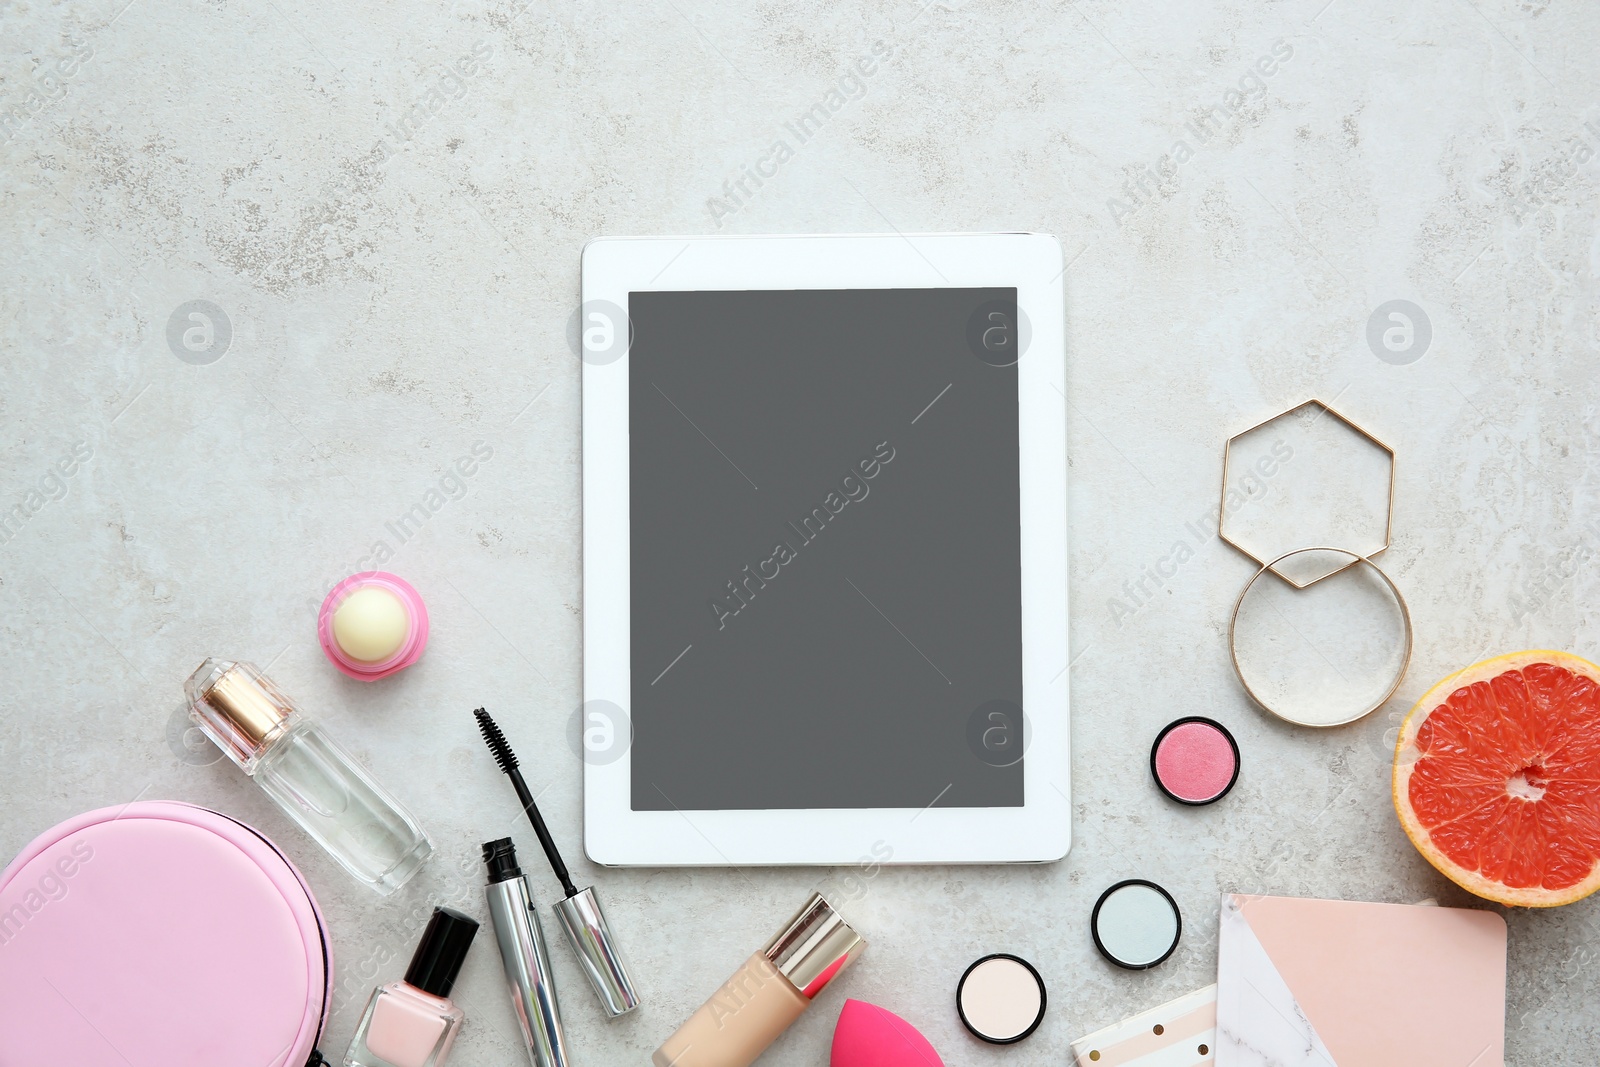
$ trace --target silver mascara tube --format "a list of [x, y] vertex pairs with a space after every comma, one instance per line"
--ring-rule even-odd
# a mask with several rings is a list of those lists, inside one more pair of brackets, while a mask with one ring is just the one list
[[526, 881], [520, 869], [512, 840], [506, 837], [481, 846], [489, 877], [485, 895], [515, 1012], [534, 1067], [570, 1067], [552, 971], [540, 923]]

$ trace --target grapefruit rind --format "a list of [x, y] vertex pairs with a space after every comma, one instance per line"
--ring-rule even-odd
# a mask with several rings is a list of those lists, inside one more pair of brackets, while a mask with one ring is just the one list
[[1429, 830], [1418, 818], [1409, 801], [1409, 782], [1420, 754], [1414, 741], [1425, 720], [1458, 690], [1534, 664], [1545, 663], [1560, 667], [1600, 684], [1600, 665], [1559, 650], [1531, 650], [1502, 655], [1473, 664], [1444, 678], [1422, 696], [1407, 715], [1396, 742], [1393, 779], [1393, 802], [1402, 827], [1417, 850], [1442, 874], [1472, 894], [1506, 906], [1534, 907], [1554, 907], [1576, 902], [1600, 890], [1600, 863], [1581, 881], [1563, 889], [1551, 890], [1540, 887], [1516, 888], [1460, 866], [1433, 843]]

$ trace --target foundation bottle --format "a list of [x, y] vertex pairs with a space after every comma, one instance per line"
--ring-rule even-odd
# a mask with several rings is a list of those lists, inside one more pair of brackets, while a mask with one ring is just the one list
[[803, 1013], [812, 1001], [866, 946], [865, 940], [841, 918], [820, 894], [814, 894], [762, 951], [757, 952], [652, 1055], [653, 1067], [747, 1067]]

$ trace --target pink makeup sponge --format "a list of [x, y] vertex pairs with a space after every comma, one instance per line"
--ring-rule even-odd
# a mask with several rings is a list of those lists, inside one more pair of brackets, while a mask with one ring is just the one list
[[851, 998], [844, 1005], [834, 1033], [829, 1067], [944, 1067], [942, 1060], [925, 1038], [905, 1020], [881, 1007]]

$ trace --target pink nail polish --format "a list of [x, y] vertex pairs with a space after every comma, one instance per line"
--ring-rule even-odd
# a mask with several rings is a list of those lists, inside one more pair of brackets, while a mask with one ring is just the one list
[[343, 1061], [347, 1067], [443, 1067], [465, 1016], [448, 997], [479, 924], [464, 914], [442, 907], [436, 908], [403, 980], [375, 989]]

